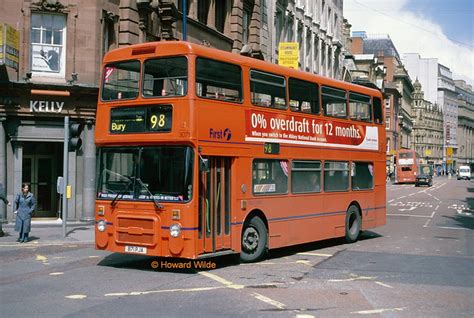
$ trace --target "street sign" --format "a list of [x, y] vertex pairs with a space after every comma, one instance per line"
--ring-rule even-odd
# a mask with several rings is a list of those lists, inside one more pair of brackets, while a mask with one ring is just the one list
[[299, 43], [295, 42], [280, 42], [279, 45], [279, 50], [278, 63], [279, 65], [289, 67], [294, 69], [298, 69], [299, 47]]
[[426, 151], [425, 149], [425, 156], [430, 156], [432, 154], [431, 150], [427, 149]]

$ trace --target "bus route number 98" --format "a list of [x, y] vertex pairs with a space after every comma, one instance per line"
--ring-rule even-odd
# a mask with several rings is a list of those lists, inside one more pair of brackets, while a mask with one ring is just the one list
[[150, 114], [149, 112], [147, 127], [148, 125], [148, 131], [170, 131], [171, 129], [172, 115], [171, 108], [167, 107], [155, 107], [150, 109]]

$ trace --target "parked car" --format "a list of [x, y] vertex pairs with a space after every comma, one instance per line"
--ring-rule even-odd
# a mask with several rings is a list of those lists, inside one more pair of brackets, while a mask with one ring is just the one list
[[417, 176], [416, 175], [415, 187], [422, 185], [432, 186], [433, 182], [433, 169], [431, 165], [425, 164], [421, 164], [419, 168], [419, 172]]
[[457, 177], [457, 180], [463, 179], [470, 180], [471, 175], [471, 171], [469, 166], [461, 166], [460, 165], [459, 170]]

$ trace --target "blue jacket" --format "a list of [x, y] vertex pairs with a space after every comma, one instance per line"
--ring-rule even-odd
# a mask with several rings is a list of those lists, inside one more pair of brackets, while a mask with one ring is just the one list
[[32, 215], [36, 208], [36, 201], [34, 196], [30, 191], [25, 197], [22, 193], [16, 195], [14, 203], [14, 210], [17, 211], [15, 226], [15, 231], [25, 233], [29, 233], [31, 229], [31, 221]]

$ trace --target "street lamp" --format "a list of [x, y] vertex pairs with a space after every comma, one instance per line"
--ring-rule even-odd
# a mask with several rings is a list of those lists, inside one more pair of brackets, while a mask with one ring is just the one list
[[402, 129], [403, 125], [403, 118], [405, 118], [401, 115], [398, 115], [399, 123], [398, 121], [399, 129], [399, 149], [402, 149], [403, 141]]

